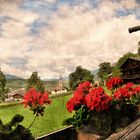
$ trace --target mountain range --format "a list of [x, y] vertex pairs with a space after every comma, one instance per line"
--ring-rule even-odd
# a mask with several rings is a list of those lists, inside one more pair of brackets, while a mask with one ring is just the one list
[[[14, 75], [10, 74], [5, 74], [6, 79], [9, 80], [26, 80], [24, 78]], [[46, 78], [41, 80], [46, 81], [52, 81], [59, 80], [59, 78], [54, 78], [48, 79]], [[97, 75], [98, 69], [94, 70], [93, 69], [92, 73], [96, 79], [97, 77]], [[61, 78], [64, 80], [68, 80], [68, 76], [64, 77]]]
[[24, 78], [14, 75], [9, 74], [5, 74], [6, 80], [24, 80]]

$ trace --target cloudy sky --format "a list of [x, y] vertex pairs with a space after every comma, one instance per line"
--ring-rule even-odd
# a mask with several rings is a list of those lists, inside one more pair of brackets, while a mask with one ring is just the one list
[[99, 64], [106, 61], [113, 63], [117, 61], [120, 56], [127, 52], [137, 52], [138, 42], [140, 39], [140, 32], [136, 32], [131, 34], [128, 33], [128, 28], [135, 26], [140, 25], [140, 0], [0, 0], [0, 66], [3, 72], [6, 73], [12, 74], [26, 78], [30, 76], [33, 71], [37, 71], [42, 78], [48, 78], [59, 77], [59, 75], [66, 76], [73, 71], [74, 71], [76, 66], [80, 65], [84, 68], [91, 70], [97, 69]]

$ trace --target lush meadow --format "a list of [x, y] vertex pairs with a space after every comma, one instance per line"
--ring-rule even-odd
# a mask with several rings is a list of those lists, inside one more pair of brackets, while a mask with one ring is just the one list
[[[66, 127], [62, 125], [63, 120], [71, 116], [73, 114], [68, 113], [67, 109], [66, 108], [66, 104], [67, 100], [72, 96], [70, 95], [66, 95], [55, 98], [52, 98], [52, 104], [46, 107], [44, 116], [38, 117], [33, 125], [30, 129], [33, 134], [35, 137], [40, 136], [47, 133], [52, 132], [61, 128]], [[28, 128], [34, 117], [34, 116], [31, 111], [26, 108], [25, 109], [23, 105], [16, 105], [12, 106], [4, 106], [0, 107], [0, 117], [4, 123], [6, 123], [16, 114], [20, 114], [24, 116], [24, 120], [22, 123], [24, 126]]]

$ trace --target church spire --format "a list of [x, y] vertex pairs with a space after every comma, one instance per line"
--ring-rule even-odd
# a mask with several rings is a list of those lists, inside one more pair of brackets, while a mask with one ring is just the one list
[[60, 76], [59, 83], [59, 87], [63, 88], [63, 82], [61, 74]]

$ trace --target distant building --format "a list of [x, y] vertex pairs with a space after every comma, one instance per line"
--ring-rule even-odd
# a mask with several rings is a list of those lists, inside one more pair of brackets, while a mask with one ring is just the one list
[[24, 88], [20, 88], [13, 96], [13, 99], [16, 100], [22, 100], [26, 92]]
[[66, 87], [64, 85], [62, 77], [60, 75], [60, 78], [58, 82], [54, 87], [54, 88], [51, 89], [51, 94], [57, 94], [64, 93], [68, 91]]
[[10, 90], [10, 92], [8, 94], [8, 98], [5, 100], [8, 102], [17, 101], [18, 100], [22, 100], [26, 91], [25, 90], [24, 88], [20, 88], [22, 89], [14, 90]]
[[22, 100], [24, 96], [21, 94], [17, 93], [13, 95], [13, 99], [16, 100]]
[[130, 82], [137, 83], [135, 84], [140, 83], [140, 58], [128, 58], [120, 67], [121, 71], [123, 74], [122, 79], [123, 77], [124, 83]]

